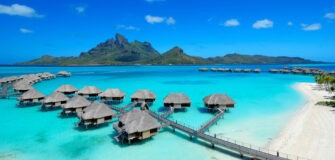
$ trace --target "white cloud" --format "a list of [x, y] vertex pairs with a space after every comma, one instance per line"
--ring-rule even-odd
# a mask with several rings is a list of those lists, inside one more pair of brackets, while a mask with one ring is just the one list
[[166, 0], [164, 0], [144, 0], [147, 2], [162, 2]]
[[210, 19], [209, 17], [207, 21], [210, 22], [214, 19], [214, 17], [210, 17]]
[[238, 20], [236, 19], [231, 19], [224, 22], [226, 23], [223, 24], [219, 24], [221, 25], [225, 25], [223, 26], [230, 27], [239, 26], [240, 24]]
[[19, 31], [25, 34], [32, 33], [33, 33], [33, 31], [28, 29], [22, 28], [20, 28]]
[[288, 22], [288, 26], [293, 26], [293, 22]]
[[75, 10], [79, 13], [83, 13], [84, 12], [86, 8], [82, 6], [77, 6], [79, 7], [75, 7]]
[[322, 27], [320, 23], [316, 23], [314, 24], [309, 25], [305, 24], [301, 24], [302, 28], [302, 30], [307, 31], [311, 31], [320, 30]]
[[330, 19], [335, 19], [335, 13], [326, 13], [324, 17]]
[[156, 16], [146, 15], [145, 18], [146, 21], [151, 24], [157, 23], [161, 23], [164, 22], [169, 25], [171, 24], [175, 24], [176, 22], [174, 18], [172, 17], [168, 17], [170, 18]]
[[166, 20], [166, 22], [168, 25], [173, 24], [177, 23], [176, 22], [174, 18], [170, 17]]
[[123, 29], [130, 30], [134, 30], [138, 31], [141, 29], [133, 26], [128, 26], [120, 24], [118, 26], [117, 24], [117, 29]]
[[2, 5], [0, 3], [0, 14], [4, 14], [20, 16], [29, 17], [44, 17], [43, 15], [37, 14], [35, 10], [34, 9], [27, 6], [18, 4], [14, 4], [10, 6]]
[[266, 19], [257, 21], [253, 24], [253, 28], [257, 29], [266, 28], [272, 28], [274, 23], [273, 22], [273, 21]]
[[148, 23], [152, 24], [156, 23], [160, 23], [164, 21], [165, 18], [164, 17], [160, 17], [156, 16], [146, 15], [145, 18]]

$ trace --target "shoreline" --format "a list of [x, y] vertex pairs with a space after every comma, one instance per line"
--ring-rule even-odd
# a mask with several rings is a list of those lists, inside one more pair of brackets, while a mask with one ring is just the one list
[[324, 90], [320, 90], [318, 86], [314, 83], [298, 83], [293, 87], [302, 94], [305, 98], [305, 102], [302, 107], [299, 108], [281, 130], [279, 134], [271, 141], [268, 143], [267, 148], [271, 150], [278, 151], [283, 153], [290, 154], [305, 158], [318, 160], [322, 160], [333, 159], [335, 156], [335, 152], [333, 152], [335, 149], [335, 109], [331, 107], [325, 106], [316, 105], [317, 102], [327, 100], [326, 98], [330, 96], [330, 94]]

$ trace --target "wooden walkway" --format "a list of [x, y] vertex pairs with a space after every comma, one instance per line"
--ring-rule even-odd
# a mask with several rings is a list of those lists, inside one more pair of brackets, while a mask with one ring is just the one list
[[138, 103], [136, 102], [134, 102], [126, 106], [121, 108], [122, 109], [124, 110], [128, 108], [132, 108], [136, 106]]
[[234, 143], [224, 140], [208, 135], [202, 133], [177, 123], [167, 119], [162, 116], [155, 113], [149, 110], [146, 111], [150, 114], [150, 115], [163, 122], [170, 125], [171, 127], [176, 128], [182, 131], [187, 133], [191, 136], [194, 136], [199, 138], [212, 144], [213, 148], [215, 143], [215, 145], [217, 145], [233, 150], [240, 153], [242, 156], [242, 154], [246, 154], [251, 156], [254, 158], [264, 159], [277, 160], [285, 160], [288, 158], [283, 158], [269, 153], [263, 152], [260, 149], [258, 150], [247, 147]]
[[0, 97], [5, 98], [13, 97], [18, 96], [21, 94], [16, 94], [18, 93], [14, 94], [10, 94], [12, 93], [16, 93], [14, 92], [8, 92], [8, 90], [9, 90], [13, 87], [13, 83], [10, 83], [2, 87], [0, 93]]
[[[148, 114], [160, 121], [164, 123], [162, 126], [167, 127], [169, 126], [175, 129], [175, 128], [180, 130], [190, 135], [191, 140], [193, 136], [208, 142], [214, 147], [214, 145], [217, 145], [234, 151], [240, 153], [242, 157], [244, 155], [243, 154], [251, 156], [253, 158], [268, 160], [288, 160], [288, 158], [280, 157], [278, 153], [271, 153], [264, 151], [266, 150], [261, 150], [261, 147], [256, 149], [251, 146], [241, 145], [236, 143], [236, 141], [220, 139], [215, 136], [208, 135], [203, 133], [206, 130], [224, 114], [224, 111], [220, 110], [218, 114], [202, 128], [198, 130], [195, 130], [186, 126], [170, 120], [164, 117], [165, 116], [173, 113], [172, 110], [168, 111], [161, 115], [156, 114], [156, 113], [149, 110], [146, 110]], [[121, 108], [110, 106], [112, 110], [113, 109], [120, 112], [119, 116], [127, 111]]]
[[218, 109], [218, 111], [219, 113], [213, 118], [199, 129], [197, 132], [200, 133], [202, 133], [206, 131], [213, 123], [217, 121], [224, 115], [225, 111], [220, 109]]
[[174, 108], [172, 107], [170, 107], [168, 111], [167, 111], [160, 116], [163, 116], [164, 117], [173, 113], [174, 113]]

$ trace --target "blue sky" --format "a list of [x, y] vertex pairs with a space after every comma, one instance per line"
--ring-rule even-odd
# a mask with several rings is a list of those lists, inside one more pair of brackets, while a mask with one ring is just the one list
[[26, 0], [8, 1], [0, 1], [0, 45], [1, 49], [0, 64], [6, 64], [28, 60], [39, 57], [46, 54], [54, 56], [76, 56], [85, 51], [110, 38], [114, 37], [115, 33], [120, 33], [131, 41], [136, 40], [150, 42], [161, 54], [175, 46], [182, 47], [187, 54], [201, 57], [222, 56], [228, 53], [257, 54], [272, 56], [297, 56], [310, 59], [335, 62], [335, 0], [255, 0], [251, 1], [243, 0], [228, 1], [224, 0], [200, 0], [196, 1], [170, 0], [110, 0], [106, 1], [98, 0], [83, 0], [79, 1], [61, 0], [54, 1], [48, 0]]

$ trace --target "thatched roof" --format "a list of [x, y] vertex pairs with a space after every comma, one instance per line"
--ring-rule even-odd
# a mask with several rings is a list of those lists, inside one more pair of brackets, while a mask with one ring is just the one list
[[116, 97], [125, 97], [126, 95], [124, 92], [119, 89], [108, 89], [106, 90], [102, 93], [99, 94], [100, 97], [111, 97], [109, 98]]
[[125, 125], [121, 128], [123, 129], [129, 134], [133, 133], [147, 131], [156, 128], [160, 128], [161, 126], [158, 122], [145, 111], [134, 108], [130, 111], [123, 114], [119, 119], [120, 122]]
[[208, 68], [200, 68], [199, 71], [208, 71]]
[[78, 90], [78, 89], [71, 85], [63, 85], [61, 86], [54, 91], [65, 93], [63, 92], [77, 92]]
[[57, 75], [62, 76], [71, 76], [71, 73], [69, 72], [63, 71], [61, 71], [57, 73]]
[[170, 93], [169, 95], [164, 98], [163, 103], [174, 103], [178, 104], [187, 103], [191, 103], [191, 101], [189, 97], [183, 93]]
[[45, 95], [38, 91], [34, 88], [33, 88], [29, 90], [23, 94], [18, 98], [19, 100], [34, 99], [44, 98], [45, 96]]
[[50, 94], [51, 95], [46, 96], [44, 100], [43, 99], [43, 103], [53, 103], [58, 102], [67, 101], [69, 98], [62, 93], [60, 92], [54, 92]]
[[209, 105], [221, 105], [236, 104], [236, 102], [227, 95], [225, 94], [213, 94], [209, 95], [203, 98], [203, 102]]
[[261, 70], [259, 69], [254, 69], [254, 72], [261, 72]]
[[65, 108], [77, 108], [86, 107], [90, 105], [92, 103], [85, 98], [79, 95], [77, 95], [73, 97], [67, 101], [67, 103], [62, 107]]
[[151, 91], [149, 90], [138, 90], [129, 98], [134, 99], [132, 98], [141, 99], [156, 99], [157, 95]]
[[98, 94], [102, 93], [102, 90], [94, 86], [86, 86], [77, 92], [79, 93], [77, 94]]
[[109, 116], [114, 116], [115, 114], [113, 110], [109, 108], [106, 104], [95, 101], [93, 103], [88, 106], [88, 107], [83, 110], [82, 119], [97, 119]]
[[29, 90], [33, 88], [31, 85], [25, 82], [23, 83], [17, 83], [13, 85], [13, 89], [16, 90]]

